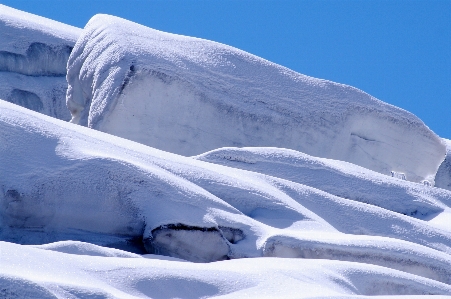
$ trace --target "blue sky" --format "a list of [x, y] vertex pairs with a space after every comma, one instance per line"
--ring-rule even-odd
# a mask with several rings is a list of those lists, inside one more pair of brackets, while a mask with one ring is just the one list
[[415, 114], [440, 136], [451, 139], [451, 0], [360, 1], [342, 0], [317, 1], [213, 0], [88, 0], [65, 1], [59, 0], [0, 0], [3, 4], [79, 27], [83, 27], [93, 14], [104, 13], [119, 16], [153, 28], [169, 32], [204, 38], [231, 45], [285, 66], [304, 74], [355, 86], [384, 101], [405, 109]]

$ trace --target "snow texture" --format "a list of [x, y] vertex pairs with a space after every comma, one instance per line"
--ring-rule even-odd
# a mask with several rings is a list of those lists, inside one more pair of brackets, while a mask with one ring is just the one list
[[120, 18], [104, 15], [96, 15], [89, 21], [77, 42], [68, 62], [68, 84], [67, 103], [72, 115], [72, 122], [132, 140], [167, 151], [184, 155], [193, 155], [226, 146], [273, 146], [292, 149], [316, 156], [347, 161], [387, 175], [394, 171], [404, 173], [407, 180], [417, 182], [428, 180], [433, 182], [434, 176], [445, 155], [445, 147], [440, 138], [432, 132], [416, 117], [408, 112], [380, 101], [353, 87], [305, 76], [235, 48], [205, 40], [160, 32]]
[[[89, 255], [128, 258], [120, 251], [109, 253], [92, 244], [126, 250], [130, 252], [160, 254], [194, 262], [209, 262], [243, 258], [276, 257], [348, 261], [374, 270], [384, 266], [383, 281], [391, 281], [390, 275], [396, 270], [415, 275], [393, 284], [397, 294], [423, 294], [409, 279], [431, 279], [439, 283], [451, 284], [451, 228], [428, 222], [440, 217], [450, 220], [448, 191], [413, 183], [382, 175], [348, 163], [312, 157], [291, 150], [267, 149], [222, 149], [219, 156], [233, 156], [236, 163], [260, 166], [261, 173], [206, 162], [165, 152], [107, 134], [48, 117], [1, 100], [0, 105], [0, 172], [9, 174], [1, 177], [0, 240], [32, 245], [56, 242], [38, 248], [78, 255]], [[307, 186], [308, 181], [297, 182], [297, 172], [309, 173], [313, 183], [331, 176], [332, 169], [336, 172], [337, 192], [344, 195], [346, 187], [339, 184], [340, 176], [349, 175], [349, 183], [366, 184], [367, 193], [383, 193], [392, 184], [395, 198], [407, 206], [416, 206], [422, 215], [403, 215], [394, 211], [398, 204], [369, 196], [366, 204], [319, 190], [321, 184]], [[377, 275], [369, 275], [369, 281], [374, 281], [372, 289], [361, 294], [377, 292]], [[302, 160], [311, 159], [311, 168], [302, 167]], [[315, 173], [315, 166], [321, 163], [324, 171]], [[199, 157], [214, 157], [213, 151]], [[267, 169], [277, 169], [270, 176]], [[70, 239], [79, 242], [57, 242]], [[435, 211], [433, 215], [424, 211]]]
[[38, 112], [64, 120], [70, 120], [70, 113], [65, 104], [65, 98], [67, 89], [66, 72], [67, 61], [81, 30], [71, 26], [13, 9], [0, 4], [0, 98]]

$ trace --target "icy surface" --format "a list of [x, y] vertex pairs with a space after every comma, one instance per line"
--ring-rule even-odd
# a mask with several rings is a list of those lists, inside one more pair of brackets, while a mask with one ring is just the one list
[[[440, 217], [442, 223], [450, 220], [448, 191], [409, 182], [378, 174], [349, 163], [311, 157], [295, 151], [269, 148], [251, 149], [223, 149], [205, 154], [195, 159], [165, 152], [97, 131], [48, 117], [1, 100], [0, 105], [0, 173], [9, 175], [1, 175], [0, 240], [32, 245], [54, 242], [58, 243], [38, 246], [39, 250], [68, 253], [72, 256], [95, 255], [99, 258], [128, 258], [122, 251], [103, 250], [93, 244], [140, 253], [162, 254], [194, 262], [208, 262], [241, 258], [275, 257], [313, 259], [347, 261], [343, 267], [368, 267], [376, 272], [385, 267], [380, 277], [385, 284], [392, 280], [391, 273], [402, 273], [407, 276], [386, 289], [389, 294], [420, 294], [439, 291], [424, 291], [417, 280], [429, 279], [451, 285], [451, 231], [448, 227], [428, 222]], [[350, 189], [338, 182], [342, 176], [348, 176], [350, 184], [363, 184], [368, 193], [388, 194], [386, 190], [391, 185], [394, 191], [391, 201], [377, 196], [367, 196], [364, 203], [342, 197]], [[238, 163], [260, 167], [251, 171], [205, 162], [215, 156], [230, 157]], [[365, 294], [381, 291], [376, 287], [379, 275], [368, 274], [367, 279], [360, 278], [369, 290], [356, 293]], [[333, 191], [314, 183], [328, 180], [335, 170], [337, 183]], [[418, 208], [419, 214], [407, 216], [393, 210], [404, 205]], [[297, 172], [308, 174], [312, 180], [300, 181]], [[271, 271], [274, 264], [262, 264]], [[315, 167], [323, 170], [316, 174]], [[40, 291], [46, 289], [38, 283]]]
[[405, 173], [407, 180], [418, 182], [426, 179], [433, 182], [434, 176], [445, 155], [445, 147], [441, 140], [415, 116], [403, 110], [380, 101], [353, 87], [305, 76], [237, 49], [210, 41], [161, 32], [113, 16], [97, 15], [90, 20], [76, 44], [68, 63], [68, 82], [67, 105], [71, 110], [73, 122], [171, 152], [186, 155], [192, 155], [225, 146], [273, 146], [294, 149], [311, 155], [347, 161], [387, 175], [393, 171]]
[[67, 60], [78, 37], [81, 33], [81, 29], [7, 7], [0, 4], [0, 98], [38, 112], [64, 120], [70, 120], [70, 113], [65, 104], [65, 97], [67, 88], [66, 73]]

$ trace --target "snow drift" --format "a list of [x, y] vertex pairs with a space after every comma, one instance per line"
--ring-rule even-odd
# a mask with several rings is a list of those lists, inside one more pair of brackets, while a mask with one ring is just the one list
[[67, 61], [81, 30], [77, 28], [51, 20], [10, 8], [0, 4], [0, 98], [38, 112], [64, 120], [70, 120], [70, 114], [65, 104], [65, 96], [67, 88], [66, 73]]
[[[435, 188], [426, 188], [420, 184], [414, 183], [399, 179], [387, 180], [385, 176], [347, 162], [315, 157], [291, 150], [276, 148], [220, 148], [195, 157], [200, 160], [266, 174], [291, 181], [307, 185], [327, 192], [334, 195], [377, 206], [393, 211], [421, 219], [427, 219], [444, 210], [436, 200], [451, 204], [451, 193]], [[372, 189], [376, 192], [368, 192]]]
[[[0, 173], [7, 174], [0, 177], [0, 240], [24, 244], [40, 244], [68, 240], [73, 240], [127, 250], [127, 252], [161, 254], [194, 262], [210, 262], [230, 259], [260, 257], [264, 256], [332, 259], [378, 265], [450, 284], [451, 280], [451, 230], [447, 227], [439, 227], [429, 222], [441, 216], [449, 220], [449, 192], [423, 185], [405, 182], [369, 171], [359, 173], [369, 193], [378, 193], [392, 183], [396, 188], [395, 200], [424, 211], [435, 212], [422, 217], [415, 215], [407, 216], [390, 210], [395, 204], [382, 207], [343, 198], [293, 180], [224, 166], [168, 153], [110, 135], [45, 116], [0, 100]], [[95, 246], [62, 242], [40, 248], [78, 254], [107, 255]], [[363, 169], [352, 164], [335, 161], [343, 169], [341, 174]], [[281, 173], [296, 173], [291, 163], [277, 165]], [[311, 176], [320, 182], [325, 175], [311, 172]], [[303, 157], [299, 152], [281, 150], [296, 157]], [[257, 149], [254, 159], [265, 150]], [[377, 177], [380, 183], [367, 183]], [[423, 194], [414, 198], [414, 192]], [[276, 151], [268, 148], [267, 153]]]
[[[79, 29], [0, 6], [0, 99], [0, 138], [0, 298], [198, 298], [202, 297], [245, 298], [364, 298], [375, 295], [409, 295], [409, 299], [431, 294], [451, 299], [451, 200], [448, 152], [435, 177], [437, 188], [431, 186], [435, 171], [445, 155], [444, 143], [414, 116], [351, 87], [304, 76], [241, 51], [209, 41], [163, 33], [115, 17], [95, 16], [80, 35]], [[69, 117], [60, 99], [66, 89], [65, 64], [70, 51], [67, 99], [73, 121], [96, 130], [58, 120]], [[241, 145], [286, 147], [220, 148]], [[168, 150], [195, 157], [182, 156], [160, 150]], [[160, 148], [155, 149], [127, 138]], [[72, 52], [77, 36], [81, 36]]]
[[353, 87], [305, 76], [237, 49], [210, 41], [160, 32], [117, 17], [98, 15], [89, 20], [69, 59], [67, 104], [71, 111], [73, 122], [171, 152], [186, 155], [193, 155], [224, 146], [273, 146], [293, 149], [311, 155], [347, 161], [387, 175], [393, 171], [405, 173], [407, 180], [418, 182], [426, 179], [432, 181], [437, 170], [445, 155], [445, 147], [440, 139], [415, 116], [403, 110], [382, 102]]

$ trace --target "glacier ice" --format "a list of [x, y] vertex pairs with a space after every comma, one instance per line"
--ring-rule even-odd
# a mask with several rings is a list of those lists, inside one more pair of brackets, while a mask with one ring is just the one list
[[293, 149], [311, 155], [347, 161], [387, 175], [393, 171], [405, 173], [408, 181], [432, 180], [445, 154], [445, 147], [441, 140], [416, 117], [408, 112], [380, 101], [353, 87], [305, 76], [235, 48], [205, 40], [161, 32], [112, 16], [96, 15], [89, 21], [77, 42], [68, 62], [68, 82], [67, 103], [72, 115], [72, 122], [178, 154], [193, 155], [226, 146], [273, 146]]
[[51, 20], [16, 10], [0, 4], [0, 98], [38, 112], [64, 120], [70, 120], [70, 113], [65, 104], [65, 98], [67, 87], [66, 75], [67, 71], [67, 61], [81, 30], [77, 28]]

